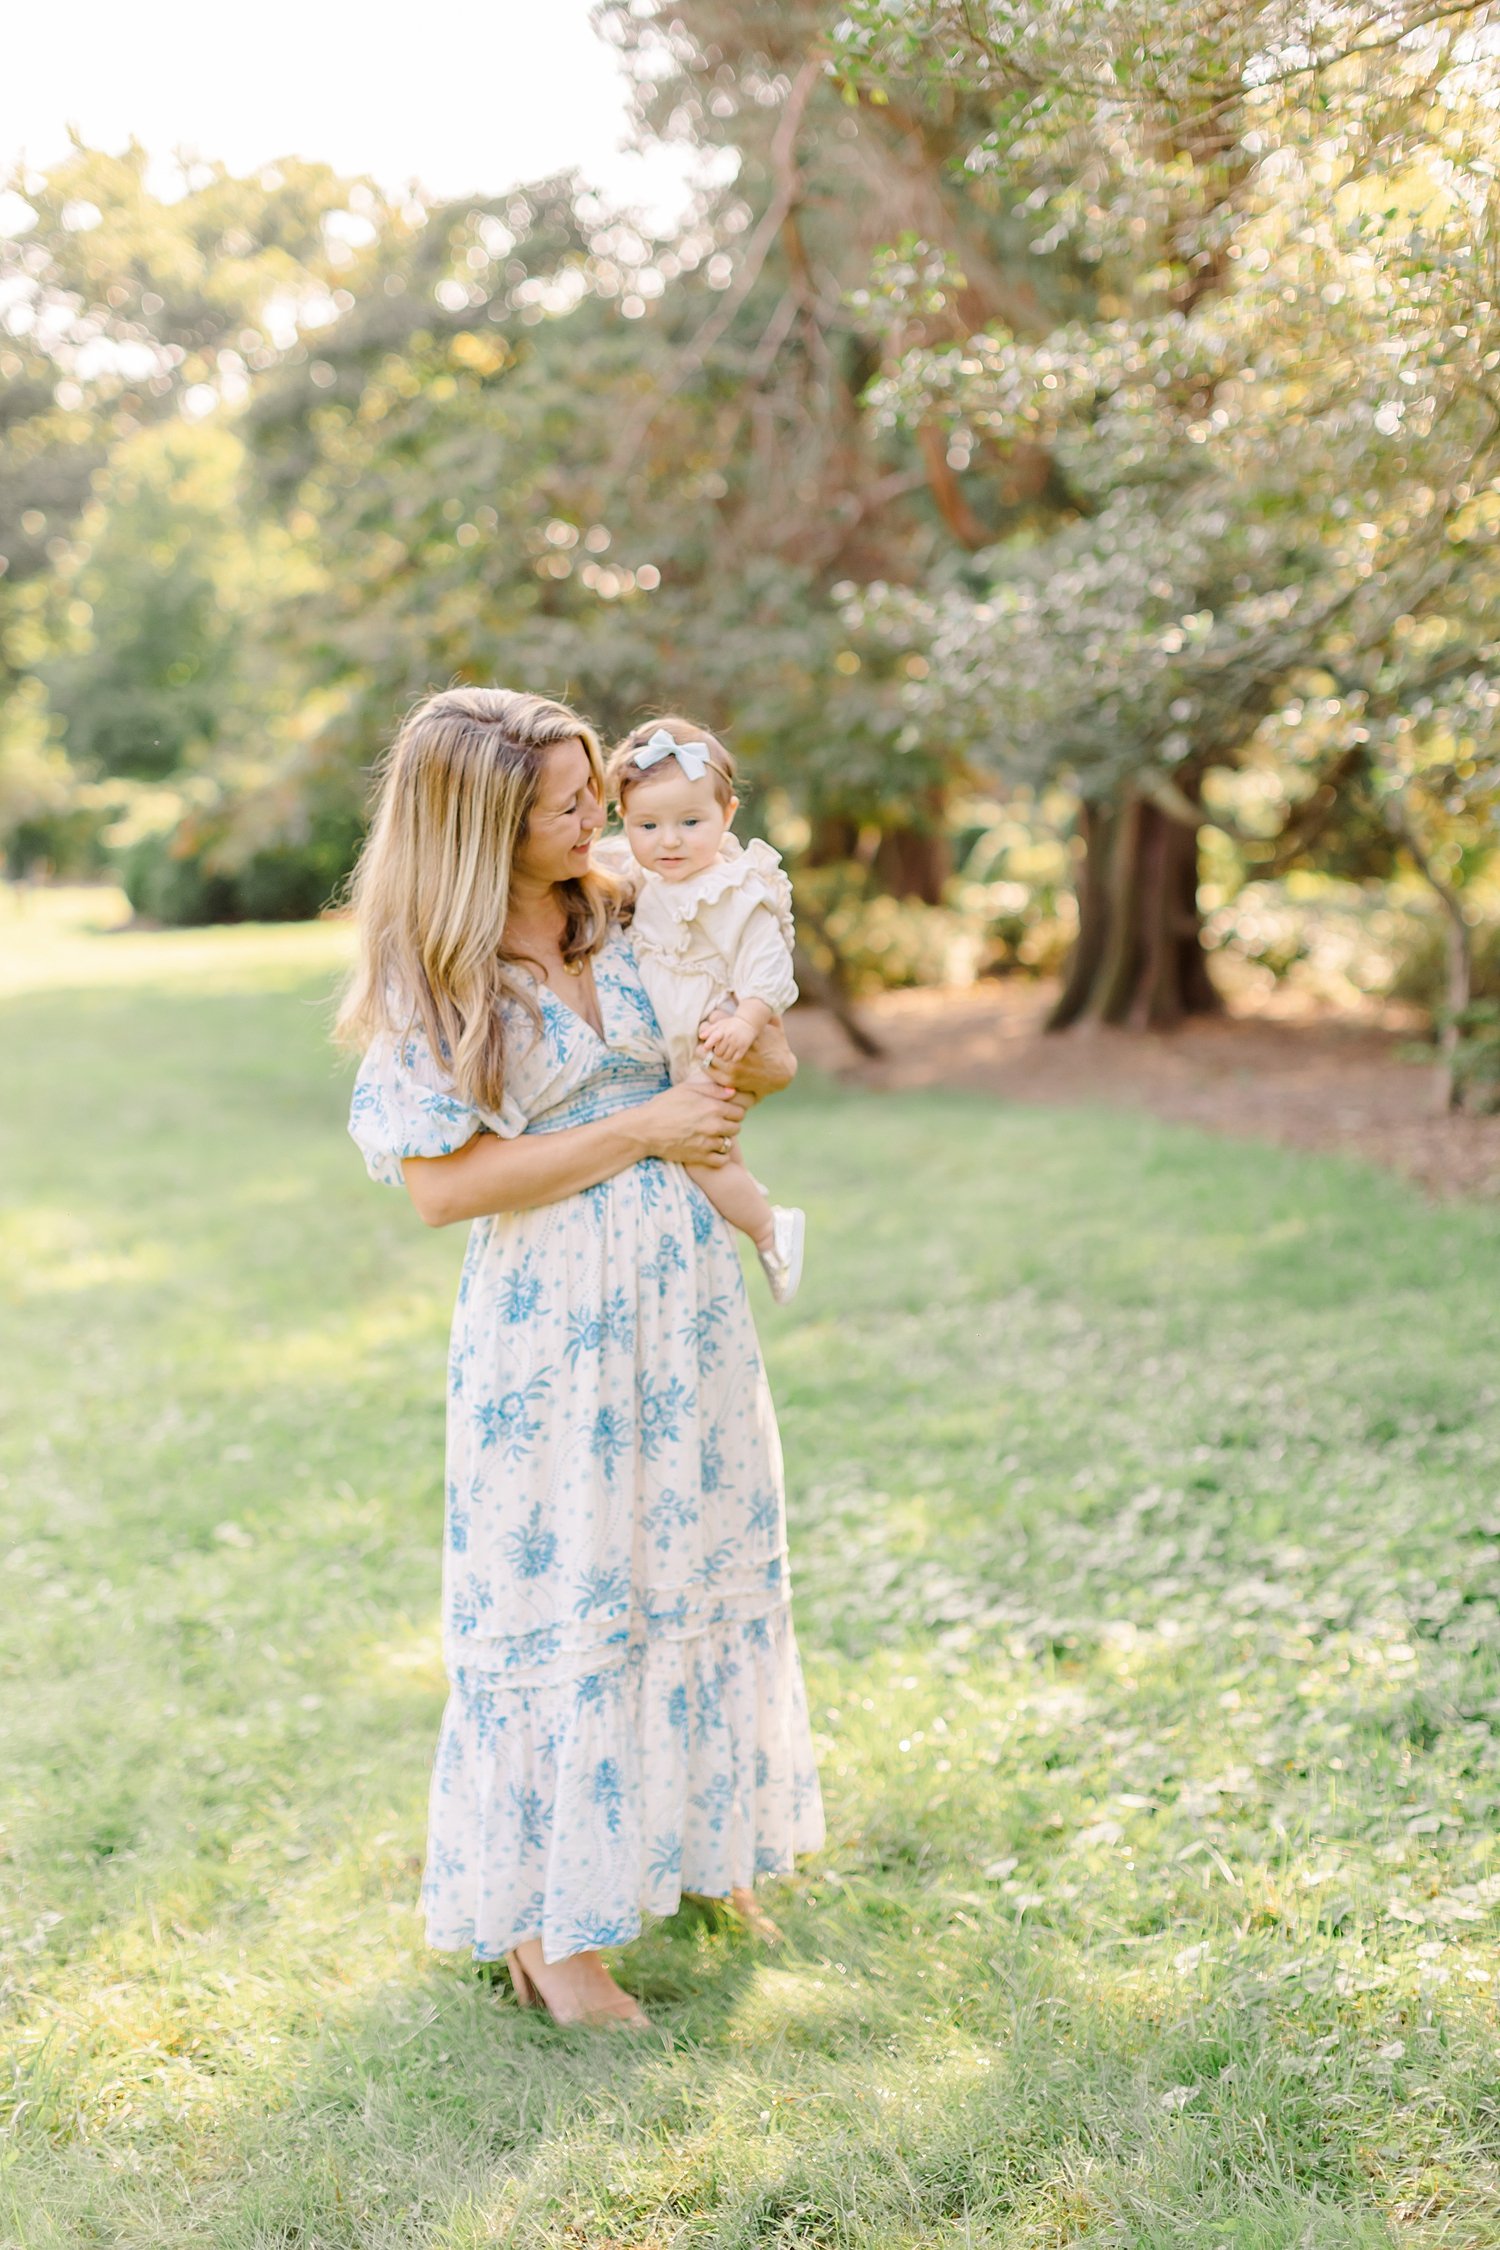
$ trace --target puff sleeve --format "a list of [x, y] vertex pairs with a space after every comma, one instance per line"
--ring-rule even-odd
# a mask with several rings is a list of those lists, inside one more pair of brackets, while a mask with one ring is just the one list
[[780, 1016], [798, 1000], [791, 953], [778, 916], [769, 902], [753, 901], [739, 931], [732, 956], [732, 989], [737, 1000], [752, 998], [762, 1001]]
[[528, 1120], [519, 1103], [508, 1093], [498, 1116], [478, 1109], [460, 1097], [434, 1056], [425, 1035], [415, 1025], [401, 1034], [385, 1034], [372, 1043], [360, 1064], [351, 1099], [349, 1131], [364, 1157], [371, 1178], [381, 1184], [403, 1186], [402, 1161], [408, 1157], [435, 1157], [455, 1153], [484, 1130], [509, 1138], [524, 1132]]
[[794, 933], [790, 885], [780, 866], [779, 855], [762, 842], [754, 841], [729, 865], [730, 879], [718, 895], [704, 901], [700, 909], [701, 920], [727, 964], [729, 986], [737, 1000], [760, 999], [777, 1014], [784, 1013], [799, 997], [793, 970]]

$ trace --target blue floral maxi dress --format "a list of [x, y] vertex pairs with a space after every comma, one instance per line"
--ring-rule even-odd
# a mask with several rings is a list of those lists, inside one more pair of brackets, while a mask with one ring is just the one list
[[[525, 1938], [540, 1937], [546, 1960], [635, 1937], [645, 1913], [671, 1913], [683, 1890], [722, 1896], [823, 1842], [822, 1808], [789, 1602], [780, 1444], [732, 1232], [678, 1165], [646, 1159], [601, 1185], [543, 1208], [475, 1221], [462, 1270], [449, 1361], [443, 1636], [450, 1691], [434, 1767], [423, 1897], [430, 1943], [494, 1959]], [[375, 1180], [400, 1185], [402, 1157], [451, 1154], [479, 1131], [546, 1132], [603, 1117], [668, 1086], [662, 1041], [625, 933], [615, 931], [594, 961], [603, 1036], [540, 984], [542, 1035], [508, 1002], [508, 1089], [498, 1115], [459, 1099], [419, 1033], [377, 1042], [363, 1058], [349, 1126]]]

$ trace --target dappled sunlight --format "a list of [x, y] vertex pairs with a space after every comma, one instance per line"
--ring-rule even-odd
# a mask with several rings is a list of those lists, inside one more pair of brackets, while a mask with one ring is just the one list
[[[407, 167], [347, 176], [274, 126], [242, 175], [185, 120], [170, 179], [142, 139], [20, 163], [0, 203], [0, 671], [2, 1368], [0, 2239], [48, 2250], [1294, 2250], [1482, 2250], [1500, 2238], [1495, 2056], [1500, 1968], [1500, 1207], [1426, 1204], [1366, 1159], [1454, 1189], [1500, 1175], [1500, 428], [1499, 41], [1485, 0], [1108, 0], [841, 0], [838, 7], [558, 0], [557, 79], [534, 101], [515, 9], [416, 32], [498, 100], [494, 175], [445, 200]], [[733, 1290], [687, 1302], [686, 1233], [660, 1216], [631, 1350], [670, 1336], [683, 1380], [589, 1404], [593, 1361], [627, 1328], [607, 1279], [567, 1311], [521, 1274], [450, 1389], [444, 1348], [464, 1240], [366, 1181], [331, 1023], [356, 946], [346, 901], [385, 772], [416, 822], [398, 890], [425, 926], [433, 851], [462, 861], [451, 924], [536, 824], [513, 790], [450, 822], [389, 742], [417, 697], [496, 680], [573, 696], [607, 741], [653, 705], [697, 713], [743, 757], [739, 837], [774, 843], [794, 887], [809, 1069], [747, 1124], [746, 1155], [808, 1218], [802, 1287], [783, 1308], [741, 1247], [786, 1455], [791, 1592], [828, 1841], [763, 1886], [774, 1946], [725, 1899], [689, 1898], [609, 1956], [653, 2028], [605, 2038], [521, 2007], [502, 1970], [426, 1949], [420, 1889], [444, 1669], [445, 1418], [476, 1400], [484, 1472], [452, 1480], [451, 1549], [499, 1551], [480, 1510], [541, 1458], [532, 1406], [564, 1397], [627, 1530], [634, 1457], [672, 1464], [633, 1550], [684, 1605], [723, 1584], [745, 1355]], [[650, 1710], [716, 1778], [669, 1820], [604, 1734], [566, 1778], [590, 1825], [670, 1879], [711, 1834], [734, 1865], [784, 1779], [785, 1714], [710, 1758], [734, 1652]], [[611, 1934], [574, 1820], [493, 1768], [474, 1808], [483, 1855], [506, 1825], [529, 1893], [577, 1877], [575, 1939]], [[595, 1636], [642, 1587], [567, 1552], [579, 1463], [559, 1454], [506, 1554]], [[569, 151], [593, 74], [620, 78], [645, 153], [694, 176], [676, 211], [626, 210]], [[529, 877], [479, 930], [407, 928], [432, 983], [533, 931]], [[472, 1852], [436, 1835], [434, 1879], [496, 1904]], [[516, 109], [555, 129], [549, 177], [520, 180]], [[324, 81], [260, 23], [278, 100]], [[743, 1488], [751, 1533], [776, 1524], [777, 1473]], [[170, 92], [174, 77], [169, 26], [135, 57]], [[438, 755], [496, 782], [472, 729]], [[454, 1125], [443, 1094], [417, 1104], [437, 1146]]]
[[[111, 997], [98, 1025], [129, 1130], [82, 1144], [24, 1155], [7, 1236], [40, 1289], [17, 1333], [7, 1660], [31, 1683], [9, 1848], [19, 2178], [44, 2182], [60, 2245], [141, 2170], [165, 2184], [156, 2229], [363, 2231], [479, 2245], [507, 2225], [528, 2249], [569, 2226], [650, 2242], [664, 2210], [713, 2210], [729, 2243], [843, 2228], [914, 2249], [953, 2230], [976, 2195], [1022, 2245], [1165, 2199], [1248, 2241], [1255, 2194], [1304, 2226], [1352, 2197], [1393, 2209], [1438, 2190], [1448, 2147], [1477, 2179], [1500, 1960], [1493, 1703], [1500, 1594], [1480, 1491], [1500, 1461], [1479, 1228], [1387, 1189], [1375, 1238], [1361, 1176], [1137, 1127], [1101, 1178], [1109, 1122], [959, 1102], [855, 1099], [812, 1083], [756, 1121], [765, 1168], [798, 1181], [820, 1244], [795, 1309], [763, 1319], [791, 1467], [792, 1573], [831, 1834], [826, 1852], [767, 1894], [786, 1945], [763, 1953], [711, 1909], [652, 1927], [620, 1963], [671, 2044], [565, 2040], [421, 1941], [417, 1901], [429, 1759], [445, 1687], [437, 1622], [443, 1340], [458, 1251], [359, 1180], [328, 1085], [320, 1022], [291, 994], [205, 1011], [192, 984]], [[862, 1213], [921, 1130], [937, 1164], [871, 1244]], [[75, 1033], [39, 1019], [22, 1061], [29, 1087], [72, 1083]], [[219, 1094], [214, 1131], [172, 1123], [178, 1088], [201, 1078]], [[155, 1110], [130, 1110], [133, 1055], [149, 1056]]]
[[731, 2045], [749, 2047], [779, 2044], [791, 2050], [802, 2048], [824, 2049], [841, 2046], [862, 2030], [868, 1998], [848, 1976], [844, 1963], [823, 1962], [784, 1966], [760, 1965], [728, 2012], [726, 2029]]
[[248, 924], [227, 928], [156, 930], [134, 926], [123, 893], [109, 886], [47, 888], [0, 882], [0, 994], [10, 995], [85, 987], [165, 986], [205, 993], [281, 989], [313, 976], [327, 974], [330, 990], [353, 956], [353, 926], [337, 919], [291, 924]]
[[[267, 1386], [328, 1390], [349, 1383], [367, 1383], [381, 1364], [388, 1364], [404, 1349], [419, 1345], [427, 1355], [442, 1348], [449, 1320], [449, 1307], [436, 1293], [368, 1298], [358, 1308], [342, 1311], [329, 1310], [313, 1324], [278, 1328], [268, 1335], [242, 1335], [214, 1355], [215, 1386], [261, 1394]], [[432, 1473], [437, 1477], [441, 1464], [435, 1456]]]
[[435, 1608], [426, 1624], [408, 1623], [400, 1634], [367, 1644], [349, 1664], [348, 1685], [354, 1693], [395, 1693], [410, 1698], [414, 1690], [440, 1698], [446, 1693], [439, 1620]]
[[271, 2112], [284, 2105], [332, 2011], [381, 1996], [394, 2031], [413, 2013], [413, 1848], [419, 1833], [416, 1805], [400, 1833], [382, 1805], [356, 1823], [345, 1817], [336, 1842], [316, 1850], [296, 1839], [245, 1837], [230, 1857], [235, 1880], [217, 1895], [187, 1866], [181, 1888], [168, 1881], [140, 1914], [73, 1938], [40, 2006], [22, 2005], [16, 2040], [20, 2088], [34, 2126], [104, 2150], [131, 2146], [145, 2108], [201, 2162], [215, 2159], [217, 2135], [248, 2106]]
[[178, 1262], [175, 1248], [160, 1236], [134, 1242], [127, 1248], [103, 1248], [93, 1226], [77, 1210], [31, 1205], [0, 1214], [0, 1258], [6, 1273], [6, 1291], [18, 1301], [108, 1289], [152, 1286], [170, 1278]]

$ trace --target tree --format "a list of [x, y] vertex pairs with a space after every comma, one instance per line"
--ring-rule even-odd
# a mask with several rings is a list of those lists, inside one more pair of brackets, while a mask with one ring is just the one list
[[93, 493], [55, 583], [62, 614], [50, 635], [56, 650], [36, 666], [77, 768], [87, 776], [159, 781], [196, 764], [221, 745], [242, 746], [264, 714], [254, 709], [253, 658], [269, 580], [285, 581], [274, 529], [247, 522], [243, 505], [243, 446], [216, 422], [154, 424], [121, 441], [93, 482]]
[[1470, 1081], [1481, 1086], [1486, 1099], [1493, 1099], [1500, 1079], [1500, 1016], [1491, 1002], [1475, 1007], [1473, 937], [1466, 891], [1500, 859], [1500, 691], [1490, 670], [1457, 671], [1419, 697], [1385, 697], [1386, 709], [1370, 716], [1369, 786], [1392, 834], [1429, 887], [1442, 913], [1446, 956], [1445, 1004], [1439, 1018], [1438, 1107], [1460, 1107]]
[[842, 54], [850, 85], [863, 99], [984, 100], [990, 123], [966, 159], [1041, 175], [1027, 199], [1040, 249], [1068, 242], [1097, 275], [1097, 313], [1038, 336], [995, 323], [953, 345], [907, 344], [908, 274], [889, 295], [892, 348], [875, 399], [893, 426], [943, 425], [955, 440], [1041, 448], [1069, 501], [1047, 533], [998, 544], [940, 585], [875, 590], [856, 610], [878, 645], [922, 653], [927, 675], [904, 690], [915, 724], [952, 729], [1005, 772], [1070, 777], [1080, 798], [1079, 945], [1055, 1019], [1169, 1024], [1215, 1003], [1196, 927], [1197, 838], [1206, 819], [1236, 829], [1210, 792], [1292, 708], [1319, 701], [1327, 756], [1289, 812], [1285, 835], [1243, 838], [1266, 861], [1306, 843], [1309, 813], [1367, 770], [1368, 710], [1414, 710], [1436, 681], [1490, 664], [1497, 452], [1493, 62], [1483, 7], [1219, 5], [1014, 5], [986, 11], [924, 0], [853, 8]]
[[735, 52], [679, 41], [674, 68], [706, 116], [711, 96], [746, 142], [740, 174], [667, 242], [655, 243], [564, 181], [431, 211], [418, 230], [381, 237], [353, 300], [319, 340], [318, 358], [266, 376], [247, 409], [246, 426], [274, 509], [312, 522], [329, 596], [293, 621], [302, 659], [328, 709], [304, 761], [357, 773], [387, 733], [393, 712], [436, 677], [523, 676], [575, 694], [609, 726], [623, 726], [651, 703], [679, 702], [729, 726], [758, 779], [785, 794], [821, 836], [878, 823], [885, 879], [936, 895], [942, 840], [930, 811], [954, 764], [946, 748], [892, 749], [903, 720], [884, 683], [853, 656], [833, 588], [878, 564], [915, 576], [947, 536], [927, 472], [901, 440], [876, 437], [859, 392], [875, 362], [843, 289], [864, 276], [884, 213], [868, 213], [865, 245], [844, 240], [838, 194], [813, 195], [813, 178], [847, 178], [850, 118], [814, 55], [791, 49], [789, 74], [758, 50], [752, 24]]
[[[213, 440], [180, 433], [183, 409], [231, 411], [269, 367], [311, 357], [307, 340], [339, 312], [341, 295], [386, 209], [367, 184], [342, 181], [326, 167], [290, 160], [243, 181], [210, 164], [189, 168], [182, 196], [166, 201], [148, 189], [146, 152], [133, 145], [120, 157], [80, 147], [47, 174], [13, 179], [31, 215], [0, 243], [3, 332], [0, 343], [0, 657], [0, 799], [7, 827], [60, 813], [70, 781], [108, 771], [163, 774], [210, 725], [209, 682], [235, 614], [220, 616], [225, 568], [203, 558], [219, 537], [195, 496]], [[68, 707], [61, 715], [49, 701], [49, 685]], [[144, 541], [140, 571], [130, 550]], [[104, 533], [97, 560], [90, 535]]]
[[[866, 851], [880, 883], [936, 898], [945, 872], [944, 797], [962, 758], [934, 735], [913, 739], [889, 677], [852, 650], [836, 589], [877, 576], [917, 585], [954, 542], [975, 545], [1036, 502], [1023, 471], [985, 498], [950, 446], [878, 427], [863, 398], [878, 357], [878, 326], [853, 297], [878, 243], [914, 211], [974, 269], [968, 317], [1028, 313], [1042, 277], [995, 197], [945, 171], [953, 134], [844, 104], [825, 67], [828, 18], [820, 8], [740, 10], [699, 0], [661, 23], [615, 8], [604, 17], [639, 68], [644, 129], [685, 130], [738, 167], [669, 240], [656, 242], [565, 180], [452, 207], [393, 206], [312, 166], [281, 166], [246, 182], [205, 166], [167, 207], [146, 192], [142, 151], [116, 161], [84, 151], [32, 190], [36, 220], [6, 252], [20, 307], [38, 448], [59, 412], [70, 417], [54, 448], [69, 486], [46, 506], [36, 476], [13, 496], [14, 588], [31, 569], [46, 588], [53, 641], [20, 635], [13, 663], [52, 684], [84, 754], [96, 753], [105, 712], [118, 727], [158, 647], [163, 670], [203, 674], [205, 651], [177, 649], [210, 621], [188, 510], [175, 565], [151, 590], [111, 581], [86, 632], [65, 619], [92, 561], [70, 551], [95, 477], [112, 478], [142, 425], [214, 403], [235, 418], [255, 470], [240, 505], [287, 530], [300, 556], [292, 600], [265, 591], [257, 636], [279, 665], [281, 765], [258, 780], [237, 759], [213, 853], [296, 843], [313, 797], [333, 820], [357, 821], [366, 770], [403, 704], [437, 678], [510, 674], [574, 693], [612, 727], [665, 699], [729, 725], [756, 779], [808, 825], [812, 858]], [[149, 740], [188, 755], [192, 687], [181, 675], [175, 715], [147, 694]], [[1063, 275], [1046, 319], [1070, 302]]]
[[[758, 558], [762, 585], [778, 578], [791, 592], [790, 616], [822, 627], [822, 661], [769, 729], [754, 732], [811, 824], [810, 858], [849, 856], [860, 833], [877, 835], [872, 864], [888, 886], [936, 901], [947, 869], [944, 805], [963, 758], [936, 734], [914, 735], [887, 679], [852, 649], [829, 600], [839, 586], [879, 579], [920, 586], [945, 555], [974, 548], [1024, 521], [1043, 498], [1048, 467], [1029, 446], [1011, 449], [993, 478], [968, 475], [968, 457], [925, 425], [909, 434], [871, 415], [865, 389], [877, 368], [882, 331], [861, 291], [880, 245], [920, 220], [928, 236], [964, 261], [959, 321], [1009, 317], [1044, 330], [1077, 300], [1077, 276], [1027, 254], [1023, 229], [988, 184], [950, 162], [978, 111], [947, 118], [843, 101], [827, 64], [838, 12], [815, 4], [744, 10], [721, 0], [692, 0], [669, 11], [608, 4], [596, 14], [635, 74], [642, 131], [693, 143], [734, 168], [734, 190], [719, 214], [721, 301], [673, 352], [664, 373], [642, 369], [644, 398], [617, 456], [627, 490], [639, 483], [638, 435], [697, 406], [707, 415], [717, 499], [708, 573], [728, 591], [747, 554]], [[731, 640], [753, 708], [757, 640], [775, 641], [762, 610]]]

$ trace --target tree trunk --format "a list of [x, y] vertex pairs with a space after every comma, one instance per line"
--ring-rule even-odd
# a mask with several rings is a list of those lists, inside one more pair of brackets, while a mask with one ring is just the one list
[[[1189, 1015], [1213, 1012], [1220, 1004], [1203, 950], [1197, 896], [1197, 830], [1132, 790], [1113, 801], [1084, 801], [1078, 821], [1082, 857], [1077, 878], [1079, 934], [1062, 992], [1049, 1018], [1050, 1030], [1090, 1021], [1141, 1028], [1170, 1029]], [[1193, 802], [1191, 786], [1182, 791]]]
[[1421, 836], [1404, 793], [1398, 792], [1386, 808], [1387, 819], [1437, 898], [1445, 916], [1447, 1004], [1439, 1044], [1440, 1060], [1434, 1087], [1435, 1106], [1444, 1114], [1462, 1105], [1462, 1087], [1457, 1067], [1457, 1057], [1464, 1030], [1464, 1019], [1472, 1002], [1473, 972], [1473, 943], [1464, 901], [1455, 888], [1441, 875]]
[[853, 860], [857, 852], [859, 837], [858, 824], [847, 816], [823, 814], [813, 819], [809, 844], [803, 859], [808, 867], [821, 868]]
[[871, 864], [872, 875], [879, 889], [895, 898], [913, 898], [931, 906], [941, 904], [945, 884], [952, 872], [952, 852], [947, 836], [936, 827], [903, 827], [886, 829], [882, 833]]
[[859, 1054], [872, 1059], [885, 1055], [884, 1046], [857, 1014], [850, 994], [847, 964], [838, 943], [821, 916], [804, 895], [796, 900], [796, 916], [812, 931], [829, 957], [826, 967], [816, 961], [800, 938], [794, 949], [794, 970], [802, 996], [829, 1010]]
[[909, 824], [882, 828], [871, 822], [862, 827], [844, 816], [824, 815], [815, 819], [803, 863], [813, 869], [849, 862], [864, 871], [879, 892], [898, 898], [914, 898], [930, 905], [942, 904], [944, 886], [952, 873], [952, 847], [941, 826], [941, 802], [937, 803], [931, 823], [918, 828]]
[[1447, 1005], [1440, 1046], [1442, 1062], [1437, 1091], [1437, 1105], [1444, 1113], [1461, 1107], [1463, 1090], [1457, 1067], [1458, 1050], [1463, 1039], [1468, 1011], [1472, 1003], [1473, 969], [1472, 935], [1461, 900], [1446, 884], [1438, 890], [1446, 918]]

